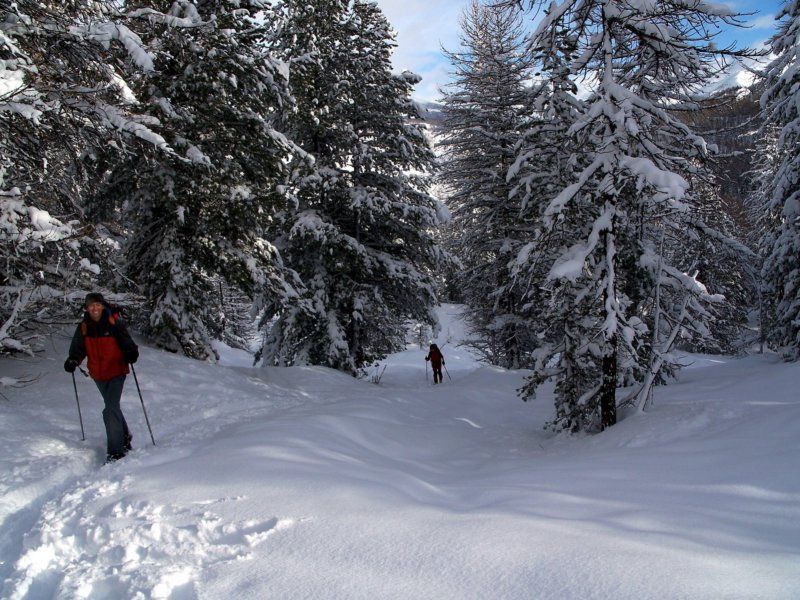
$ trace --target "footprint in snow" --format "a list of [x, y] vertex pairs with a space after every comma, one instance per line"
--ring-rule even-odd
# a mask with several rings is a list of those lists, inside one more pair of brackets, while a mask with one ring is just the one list
[[204, 571], [212, 566], [252, 558], [254, 550], [275, 533], [295, 525], [295, 520], [277, 518], [228, 521], [211, 510], [208, 503], [186, 506], [158, 504], [147, 500], [118, 499], [125, 493], [130, 481], [117, 482], [97, 482], [69, 493], [46, 504], [37, 525], [25, 539], [24, 548], [12, 574], [4, 583], [4, 591], [14, 600], [44, 597], [84, 598], [101, 597], [132, 597], [186, 599], [198, 597], [197, 582]]

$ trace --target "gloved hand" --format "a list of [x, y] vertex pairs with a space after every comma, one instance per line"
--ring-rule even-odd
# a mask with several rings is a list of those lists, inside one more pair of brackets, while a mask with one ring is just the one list
[[138, 351], [135, 350], [126, 354], [125, 357], [126, 362], [130, 364], [135, 364], [138, 359], [138, 355], [139, 357]]
[[446, 364], [444, 360], [442, 360], [442, 365], [445, 365]]
[[79, 364], [79, 362], [72, 358], [68, 358], [64, 364], [64, 370], [70, 373], [74, 373]]

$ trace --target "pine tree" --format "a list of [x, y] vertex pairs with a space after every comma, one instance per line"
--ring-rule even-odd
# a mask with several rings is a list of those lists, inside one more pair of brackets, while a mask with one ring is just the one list
[[516, 174], [512, 172], [525, 125], [524, 111], [531, 72], [531, 62], [518, 13], [514, 9], [485, 6], [474, 0], [462, 18], [461, 51], [445, 52], [454, 70], [454, 80], [443, 94], [444, 134], [440, 143], [444, 152], [440, 177], [448, 191], [448, 202], [453, 216], [454, 248], [464, 263], [458, 281], [466, 302], [466, 318], [472, 334], [471, 342], [490, 362], [509, 368], [519, 368], [525, 363], [532, 344], [522, 317], [522, 295], [512, 276], [512, 262], [530, 232], [520, 217], [521, 207], [520, 196], [513, 193], [518, 184]]
[[159, 16], [160, 2], [144, 2], [129, 6], [129, 14], [149, 18], [153, 25], [146, 38], [154, 56], [154, 72], [133, 82], [136, 97], [159, 110], [161, 132], [177, 152], [172, 155], [155, 154], [144, 149], [118, 167], [108, 196], [124, 207], [127, 223], [132, 232], [126, 248], [128, 276], [137, 283], [149, 304], [149, 322], [144, 331], [160, 346], [201, 359], [216, 359], [211, 340], [221, 336], [223, 323], [214, 302], [219, 279], [242, 292], [259, 306], [278, 304], [295, 292], [293, 275], [285, 269], [275, 248], [265, 236], [273, 217], [284, 201], [280, 186], [288, 178], [287, 164], [290, 154], [305, 155], [276, 129], [275, 124], [291, 105], [286, 64], [273, 57], [270, 49], [278, 17], [260, 1], [205, 0], [173, 3], [167, 16]]
[[759, 244], [764, 260], [762, 272], [763, 292], [768, 299], [766, 303], [775, 312], [770, 317], [769, 340], [789, 360], [800, 359], [800, 59], [800, 2], [793, 0], [784, 6], [777, 18], [782, 20], [777, 33], [771, 40], [771, 50], [777, 56], [764, 71], [767, 87], [760, 101], [765, 114], [765, 129], [775, 129], [777, 134], [776, 163], [773, 173], [765, 179], [762, 194], [764, 199], [763, 216], [767, 229]]
[[0, 3], [0, 61], [4, 85], [0, 102], [0, 255], [3, 266], [0, 282], [0, 349], [31, 352], [35, 330], [25, 334], [18, 330], [30, 315], [37, 314], [40, 322], [52, 311], [72, 314], [69, 298], [82, 298], [84, 289], [95, 284], [109, 246], [109, 237], [102, 229], [89, 226], [82, 199], [94, 193], [101, 168], [94, 159], [112, 147], [121, 148], [132, 137], [163, 147], [164, 140], [149, 128], [147, 115], [126, 97], [126, 87], [118, 68], [121, 60], [129, 63], [131, 71], [146, 72], [151, 69], [151, 57], [142, 47], [140, 38], [126, 25], [126, 17], [115, 4], [71, 1], [20, 0]]
[[291, 84], [298, 110], [286, 121], [286, 132], [316, 159], [312, 169], [301, 168], [293, 189], [297, 204], [276, 225], [286, 233], [277, 240], [287, 264], [297, 271], [308, 291], [280, 311], [264, 313], [269, 332], [261, 354], [265, 364], [321, 364], [352, 373], [403, 346], [407, 320], [433, 324], [435, 298], [431, 272], [442, 258], [429, 232], [438, 223], [437, 202], [427, 193], [427, 173], [433, 166], [433, 158], [409, 95], [418, 78], [409, 74], [392, 75], [390, 61], [394, 35], [374, 2], [317, 0], [310, 2], [287, 2], [288, 20], [283, 30], [287, 57], [291, 62]]
[[[557, 427], [587, 429], [608, 427], [616, 422], [616, 387], [621, 379], [643, 380], [638, 401], [640, 408], [649, 402], [651, 385], [663, 369], [676, 336], [693, 324], [696, 331], [708, 314], [702, 303], [722, 301], [697, 281], [697, 257], [686, 256], [686, 235], [700, 235], [709, 229], [696, 212], [698, 200], [690, 183], [700, 175], [708, 152], [705, 142], [678, 119], [673, 110], [691, 105], [695, 92], [719, 70], [719, 62], [734, 52], [714, 48], [708, 29], [720, 21], [736, 22], [729, 10], [716, 6], [667, 1], [637, 5], [614, 1], [581, 2], [570, 0], [550, 7], [533, 36], [534, 43], [550, 56], [561, 52], [554, 43], [565, 35], [577, 45], [570, 69], [572, 75], [595, 83], [581, 115], [568, 131], [586, 159], [577, 169], [573, 181], [552, 198], [544, 211], [545, 231], [558, 231], [565, 243], [548, 268], [551, 312], [562, 315], [553, 322], [565, 324], [564, 341], [539, 354], [535, 371], [523, 395], [549, 376], [557, 379]], [[562, 368], [551, 367], [561, 350], [573, 359]], [[577, 366], [581, 381], [572, 382]]]

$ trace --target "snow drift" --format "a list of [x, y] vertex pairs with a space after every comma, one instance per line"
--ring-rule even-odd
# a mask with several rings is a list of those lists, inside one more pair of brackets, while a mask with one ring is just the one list
[[61, 369], [67, 339], [54, 340], [55, 351], [35, 361], [2, 361], [0, 376], [41, 375], [36, 384], [14, 391], [0, 406], [0, 597], [9, 598], [751, 598], [788, 599], [800, 596], [800, 397], [800, 364], [783, 364], [770, 355], [741, 358], [690, 356], [678, 383], [657, 389], [654, 410], [593, 437], [550, 436], [541, 427], [552, 416], [549, 393], [532, 405], [515, 398], [523, 374], [480, 366], [457, 342], [463, 332], [448, 306], [439, 341], [451, 378], [435, 388], [426, 380], [424, 350], [414, 347], [390, 358], [379, 386], [321, 368], [251, 369], [231, 350], [224, 357], [229, 366], [211, 366], [143, 347], [138, 372], [158, 445], [151, 447], [132, 380], [126, 388], [122, 404], [134, 433], [134, 452], [120, 462], [101, 467], [105, 444], [99, 395], [88, 380], [78, 381], [88, 440], [81, 443], [71, 379]]

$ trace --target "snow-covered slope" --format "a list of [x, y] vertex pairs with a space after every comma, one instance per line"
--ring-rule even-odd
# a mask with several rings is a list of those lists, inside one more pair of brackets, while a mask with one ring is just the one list
[[529, 405], [514, 397], [523, 375], [483, 366], [455, 343], [463, 335], [453, 307], [448, 306], [439, 338], [451, 378], [434, 387], [426, 380], [424, 350], [414, 347], [390, 358], [379, 386], [321, 368], [251, 369], [236, 365], [235, 353], [225, 355], [230, 366], [210, 366], [145, 348], [137, 370], [158, 446], [151, 447], [133, 381], [127, 384], [122, 404], [134, 432], [136, 450], [123, 461], [100, 467], [104, 444], [99, 395], [87, 379], [78, 380], [88, 439], [81, 442], [71, 378], [61, 370], [67, 340], [55, 340], [55, 351], [36, 362], [0, 361], [0, 375], [41, 374], [38, 383], [12, 393], [0, 406], [0, 598], [800, 598], [800, 394], [800, 367], [762, 356], [744, 358], [694, 357], [678, 383], [656, 390], [656, 408], [646, 416], [629, 418], [602, 435], [580, 438], [547, 435], [541, 427], [550, 415], [549, 394]]
[[709, 84], [704, 91], [706, 95], [711, 96], [730, 90], [740, 90], [745, 93], [752, 87], [756, 80], [755, 70], [759, 70], [764, 67], [755, 60], [749, 60], [746, 65], [739, 63], [732, 64], [725, 73]]

